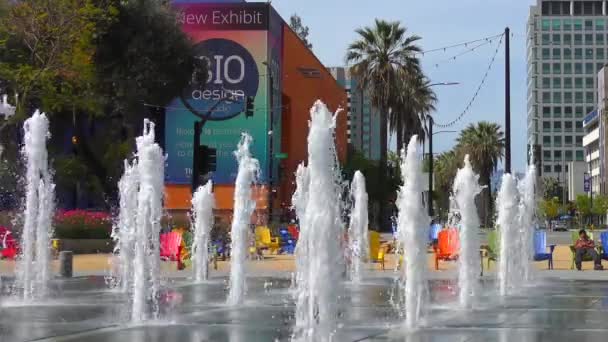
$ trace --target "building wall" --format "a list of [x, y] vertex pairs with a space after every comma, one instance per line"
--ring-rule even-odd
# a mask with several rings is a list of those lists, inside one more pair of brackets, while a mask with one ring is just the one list
[[363, 91], [359, 89], [359, 84], [356, 78], [351, 75], [347, 67], [333, 67], [328, 69], [334, 77], [345, 90], [347, 94], [348, 109], [347, 122], [347, 132], [349, 144], [357, 151], [361, 153], [367, 158], [371, 160], [380, 160], [380, 123], [378, 110], [373, 107], [369, 96]]
[[575, 201], [578, 195], [585, 194], [584, 189], [584, 175], [587, 170], [587, 166], [585, 162], [569, 162], [568, 164], [569, 168], [568, 173], [568, 201]]
[[282, 148], [284, 152], [288, 153], [288, 158], [282, 161], [282, 169], [281, 187], [279, 197], [282, 206], [290, 206], [292, 193], [295, 189], [295, 171], [300, 163], [307, 160], [307, 138], [309, 130], [310, 109], [315, 101], [319, 99], [326, 103], [330, 110], [335, 111], [340, 107], [344, 109], [337, 117], [336, 139], [338, 156], [341, 162], [345, 162], [347, 154], [347, 98], [345, 90], [336, 81], [324, 66], [289, 27], [285, 24], [284, 29], [283, 83]]
[[544, 177], [554, 177], [563, 182], [569, 161], [585, 161], [585, 153], [582, 143], [584, 133], [582, 121], [586, 114], [594, 111], [597, 101], [597, 72], [604, 64], [608, 55], [608, 25], [606, 13], [606, 1], [555, 1], [537, 0], [535, 6], [531, 6], [527, 28], [528, 90], [528, 144], [540, 144], [542, 151], [542, 173]]

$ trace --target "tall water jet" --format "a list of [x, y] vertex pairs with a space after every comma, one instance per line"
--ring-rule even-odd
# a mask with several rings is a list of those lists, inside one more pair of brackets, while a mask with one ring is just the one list
[[369, 254], [368, 223], [368, 195], [366, 190], [365, 177], [360, 171], [356, 171], [351, 185], [351, 197], [354, 203], [351, 214], [351, 218], [349, 228], [349, 240], [351, 255], [351, 262], [350, 277], [353, 282], [359, 282], [361, 278], [362, 267]]
[[[135, 248], [133, 270], [134, 277], [133, 282], [133, 295], [132, 322], [142, 322], [150, 316], [157, 319], [158, 313], [158, 299], [160, 263], [159, 239], [163, 204], [164, 174], [165, 159], [162, 150], [159, 145], [155, 143], [154, 123], [145, 118], [144, 123], [143, 135], [136, 139], [137, 151], [137, 173], [139, 177], [139, 187], [137, 195], [137, 207], [135, 225]], [[150, 303], [151, 316], [147, 314], [146, 303]]]
[[473, 301], [478, 294], [478, 278], [480, 263], [478, 230], [480, 225], [475, 199], [481, 192], [482, 188], [479, 184], [479, 176], [473, 170], [469, 159], [469, 155], [465, 155], [463, 168], [458, 170], [454, 183], [453, 190], [455, 200], [459, 209], [460, 217], [460, 244], [459, 273], [460, 303], [462, 307], [468, 308], [472, 307]]
[[398, 192], [397, 205], [399, 211], [398, 218], [398, 239], [404, 250], [404, 256], [406, 324], [406, 328], [415, 328], [419, 325], [423, 308], [427, 300], [426, 270], [427, 264], [426, 256], [427, 244], [427, 232], [430, 222], [427, 212], [422, 200], [422, 194], [424, 190], [422, 186], [423, 182], [422, 164], [419, 155], [419, 143], [415, 134], [408, 143], [407, 154], [402, 150], [402, 163], [401, 167], [403, 184]]
[[522, 280], [527, 281], [531, 280], [531, 264], [534, 254], [534, 222], [536, 207], [535, 187], [536, 177], [536, 169], [532, 162], [528, 167], [526, 174], [523, 180], [518, 184], [520, 196], [519, 213], [519, 217], [520, 221], [519, 226], [520, 227], [521, 249], [520, 259], [521, 263], [520, 268], [522, 271]]
[[498, 211], [497, 224], [499, 231], [500, 241], [498, 279], [499, 281], [499, 291], [502, 296], [507, 295], [518, 283], [518, 278], [519, 271], [516, 260], [521, 252], [518, 248], [520, 239], [518, 230], [519, 220], [518, 216], [519, 212], [519, 195], [515, 178], [509, 174], [505, 174], [502, 178], [502, 183], [497, 198], [497, 209]]
[[[307, 299], [307, 291], [308, 285], [306, 282], [307, 277], [308, 253], [309, 243], [308, 241], [309, 235], [306, 230], [305, 218], [306, 206], [308, 202], [310, 180], [307, 167], [302, 162], [298, 167], [295, 174], [296, 182], [296, 189], [292, 197], [292, 208], [294, 209], [299, 222], [299, 234], [298, 241], [295, 248], [295, 259], [296, 265], [295, 282], [291, 285], [298, 289], [295, 293], [295, 299], [300, 307], [304, 307]], [[304, 321], [304, 317], [298, 317], [295, 322], [300, 322]], [[300, 315], [304, 313], [300, 311], [295, 314]]]
[[45, 114], [36, 111], [33, 116], [26, 120], [24, 124], [25, 135], [24, 139], [25, 143], [22, 151], [26, 162], [26, 191], [24, 221], [21, 246], [22, 250], [22, 259], [19, 263], [17, 271], [20, 285], [23, 289], [23, 299], [27, 300], [44, 296], [47, 289], [47, 284], [50, 278], [50, 240], [52, 233], [52, 218], [54, 210], [54, 187], [49, 170], [46, 143], [50, 136], [49, 129], [49, 122]]
[[[294, 340], [303, 341], [330, 341], [334, 335], [337, 328], [336, 322], [338, 313], [337, 300], [341, 275], [340, 266], [343, 262], [343, 254], [341, 250], [342, 228], [340, 213], [340, 185], [335, 175], [336, 163], [334, 144], [334, 134], [336, 123], [336, 118], [321, 101], [317, 101], [310, 110], [311, 118], [308, 139], [308, 185], [305, 209], [298, 209], [305, 212], [300, 218], [301, 232], [299, 244], [305, 244], [299, 250], [296, 259], [297, 272], [302, 276], [297, 287], [296, 322]], [[301, 203], [296, 202], [296, 208], [299, 208]], [[306, 177], [301, 174], [301, 179]]]
[[214, 221], [213, 210], [215, 206], [215, 200], [213, 192], [213, 185], [210, 180], [206, 185], [199, 187], [194, 194], [192, 200], [192, 221], [194, 229], [193, 254], [193, 261], [194, 277], [197, 282], [208, 280], [208, 271], [209, 257], [208, 253], [210, 236]]
[[234, 153], [239, 164], [235, 187], [234, 202], [234, 213], [231, 231], [231, 250], [230, 277], [228, 301], [228, 305], [237, 305], [243, 302], [246, 290], [245, 275], [245, 266], [247, 255], [249, 227], [251, 220], [251, 216], [256, 207], [256, 203], [252, 196], [252, 186], [258, 177], [259, 173], [259, 163], [257, 159], [251, 157], [250, 150], [252, 139], [250, 135], [243, 133], [237, 149]]
[[115, 247], [114, 251], [117, 256], [115, 280], [121, 287], [122, 291], [126, 292], [130, 291], [133, 285], [133, 267], [137, 224], [136, 226], [139, 184], [138, 165], [135, 159], [132, 163], [125, 159], [123, 174], [118, 184], [119, 194], [119, 208], [118, 221], [112, 232], [112, 237], [115, 243]]

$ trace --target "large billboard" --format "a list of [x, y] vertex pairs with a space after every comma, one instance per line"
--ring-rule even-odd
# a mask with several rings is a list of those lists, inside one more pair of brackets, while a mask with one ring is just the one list
[[[179, 18], [184, 30], [193, 40], [197, 57], [206, 60], [209, 70], [206, 79], [197, 86], [184, 90], [181, 97], [172, 101], [166, 112], [165, 145], [168, 155], [166, 177], [166, 184], [190, 184], [192, 168], [194, 121], [205, 120], [200, 143], [217, 149], [217, 169], [212, 178], [216, 184], [231, 184], [235, 181], [238, 166], [233, 154], [242, 132], [247, 132], [253, 136], [252, 155], [260, 161], [262, 172], [262, 182], [266, 181], [269, 166], [269, 136], [273, 135], [270, 119], [269, 75], [278, 73], [276, 79], [280, 79], [280, 51], [277, 59], [274, 49], [269, 47], [269, 23], [271, 19], [270, 6], [266, 4], [246, 3], [234, 4], [182, 3], [176, 2], [175, 6], [179, 11]], [[254, 98], [254, 110], [251, 116], [245, 116], [245, 105], [248, 97]], [[281, 107], [280, 96], [273, 96], [273, 106]], [[280, 119], [280, 109], [275, 112]], [[278, 94], [281, 86], [276, 84], [272, 88], [279, 87]]]

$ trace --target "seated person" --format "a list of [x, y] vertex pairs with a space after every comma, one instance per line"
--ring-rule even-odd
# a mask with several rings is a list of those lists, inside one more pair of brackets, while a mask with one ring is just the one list
[[579, 232], [579, 238], [576, 242], [574, 247], [575, 249], [575, 262], [577, 270], [581, 270], [582, 259], [585, 255], [589, 256], [593, 259], [595, 267], [593, 268], [596, 270], [603, 270], [600, 257], [596, 251], [594, 241], [589, 238], [585, 230], [581, 229]]

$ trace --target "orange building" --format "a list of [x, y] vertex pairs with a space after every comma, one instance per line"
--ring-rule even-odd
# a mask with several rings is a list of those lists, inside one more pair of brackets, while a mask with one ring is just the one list
[[[232, 131], [258, 131], [253, 141], [257, 149], [264, 145], [263, 150], [252, 151], [255, 158], [261, 158], [262, 174], [272, 175], [262, 181], [262, 185], [256, 188], [255, 195], [257, 202], [257, 220], [267, 217], [269, 202], [273, 203], [273, 219], [279, 219], [279, 215], [284, 213], [291, 207], [291, 198], [295, 185], [295, 171], [300, 163], [307, 160], [307, 137], [309, 129], [310, 109], [316, 100], [323, 100], [332, 112], [347, 106], [347, 97], [344, 90], [321, 63], [270, 5], [260, 3], [216, 4], [201, 0], [201, 4], [183, 4], [184, 30], [202, 44], [208, 39], [236, 42], [254, 55], [257, 68], [256, 75], [251, 77], [250, 81], [260, 78], [260, 86], [255, 94], [256, 110], [254, 120], [246, 120], [241, 117], [217, 123], [223, 125], [231, 125]], [[261, 18], [254, 26], [241, 24], [221, 27], [208, 22], [205, 26], [199, 26], [196, 18], [205, 18], [206, 13], [224, 12], [229, 13], [244, 13], [248, 11], [256, 14], [252, 18]], [[166, 209], [182, 211], [190, 209], [191, 185], [168, 182], [166, 186]], [[214, 190], [218, 215], [227, 216], [232, 214], [234, 187], [231, 181], [215, 182]], [[345, 111], [338, 119], [336, 133], [337, 149], [341, 163], [346, 160], [347, 146], [347, 120]], [[222, 151], [224, 158], [221, 163], [228, 163], [233, 168], [236, 160], [224, 157], [234, 149], [230, 144], [226, 151]], [[167, 114], [167, 128], [179, 120], [178, 115], [190, 115], [178, 113], [175, 119]], [[208, 136], [201, 140], [207, 144], [213, 144], [212, 137]], [[239, 137], [224, 137], [218, 139], [234, 140], [234, 148]], [[171, 164], [173, 147], [168, 146], [169, 160]], [[269, 179], [272, 179], [272, 191], [269, 191]], [[184, 124], [180, 132], [184, 132], [188, 125]], [[187, 140], [178, 141], [184, 147]], [[227, 174], [223, 173], [220, 178], [227, 179]], [[178, 150], [181, 156], [188, 151]], [[225, 164], [217, 169], [227, 169]], [[265, 132], [273, 138], [265, 138]], [[220, 48], [230, 45], [225, 43]]]

